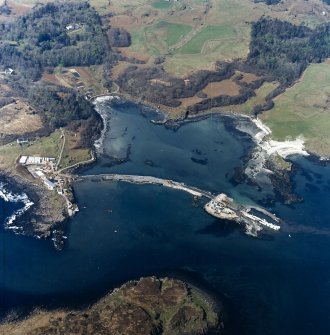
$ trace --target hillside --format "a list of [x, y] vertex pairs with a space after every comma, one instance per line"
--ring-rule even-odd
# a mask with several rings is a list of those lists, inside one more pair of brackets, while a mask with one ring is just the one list
[[[120, 62], [113, 72], [113, 77], [129, 97], [139, 97], [176, 115], [199, 112], [204, 110], [241, 112], [256, 115], [272, 109], [275, 103], [288, 96], [282, 94], [296, 82], [312, 63], [323, 63], [329, 55], [329, 7], [326, 2], [317, 0], [303, 1], [234, 1], [219, 0], [209, 1], [190, 1], [167, 2], [159, 1], [126, 2], [113, 1], [110, 7], [99, 1], [94, 1], [99, 11], [105, 13], [111, 8], [115, 14], [111, 21], [113, 25], [126, 29], [132, 33], [132, 46], [118, 49], [122, 54], [133, 56], [146, 62], [146, 65], [135, 65], [135, 69], [126, 62]], [[284, 127], [282, 132], [278, 126], [273, 129], [275, 122], [268, 122], [275, 135], [281, 132], [280, 138], [302, 136], [307, 139], [307, 148], [314, 153], [329, 155], [329, 151], [322, 149], [316, 144], [329, 137], [318, 131], [317, 124], [299, 116], [295, 120], [304, 127]], [[314, 116], [316, 107], [306, 103], [303, 108], [306, 113]], [[317, 76], [304, 76], [304, 86], [313, 85]], [[276, 118], [271, 110], [261, 117], [266, 120]], [[292, 98], [289, 105], [294, 106], [296, 100]], [[226, 61], [227, 73], [222, 72]], [[138, 91], [140, 87], [148, 88], [142, 92]], [[307, 90], [305, 101], [309, 100], [309, 94]], [[280, 115], [278, 111], [280, 107], [276, 107], [276, 115]], [[311, 133], [316, 138], [311, 141]], [[298, 135], [297, 129], [302, 130]], [[320, 102], [324, 109], [325, 104]]]
[[328, 9], [320, 0], [298, 0], [294, 1], [285, 0], [277, 5], [268, 5], [264, 3], [256, 3], [252, 0], [187, 0], [167, 3], [161, 0], [127, 1], [111, 0], [111, 6], [107, 6], [107, 1], [97, 0], [90, 1], [102, 14], [110, 11], [116, 15], [110, 20], [112, 25], [124, 28], [132, 33], [133, 46], [124, 50], [125, 54], [136, 55], [144, 59], [148, 57], [148, 63], [152, 64], [155, 58], [160, 55], [165, 55], [164, 67], [170, 74], [184, 76], [194, 71], [202, 69], [213, 69], [214, 62], [221, 60], [230, 60], [247, 57], [249, 50], [251, 23], [263, 16], [268, 16], [298, 24], [302, 23], [311, 27], [328, 20], [326, 16], [322, 15], [323, 11]]
[[[106, 92], [119, 85], [121, 94], [130, 99], [136, 99], [161, 108], [176, 117], [182, 117], [207, 110], [240, 112], [251, 115], [257, 115], [273, 108], [275, 96], [279, 101], [286, 89], [294, 85], [311, 63], [323, 63], [329, 55], [329, 18], [330, 8], [324, 0], [285, 0], [279, 1], [231, 0], [191, 0], [173, 1], [151, 0], [134, 1], [124, 0], [89, 0], [90, 10], [95, 9], [100, 16], [98, 23], [107, 36], [97, 33], [93, 39], [78, 37], [89, 32], [84, 29], [69, 35], [69, 40], [74, 41], [67, 58], [59, 58], [45, 36], [45, 41], [38, 42], [34, 55], [43, 50], [43, 57], [37, 56], [38, 64], [26, 67], [39, 77], [40, 69], [35, 67], [42, 66], [42, 81], [65, 87], [89, 96]], [[0, 14], [0, 20], [13, 20], [19, 12], [18, 7], [32, 8], [37, 0], [8, 0], [8, 6], [13, 9], [10, 14]], [[25, 45], [31, 45], [24, 36], [17, 49], [32, 54]], [[107, 42], [113, 56], [106, 60], [104, 46]], [[77, 85], [72, 75], [72, 65], [80, 76]], [[310, 131], [308, 122], [300, 135], [307, 137]], [[308, 149], [318, 153], [315, 145], [311, 146], [308, 141]], [[52, 66], [52, 72], [46, 72], [44, 66]], [[92, 50], [96, 50], [96, 56], [89, 58], [88, 52], [95, 54]], [[119, 43], [110, 40], [115, 37], [120, 38]], [[285, 136], [296, 136], [295, 132], [289, 132]], [[83, 47], [84, 40], [89, 42], [89, 46]], [[88, 51], [86, 55], [81, 54], [82, 50]]]

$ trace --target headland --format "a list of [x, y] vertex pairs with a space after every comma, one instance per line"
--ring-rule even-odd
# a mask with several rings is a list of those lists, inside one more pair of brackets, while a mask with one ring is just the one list
[[221, 334], [224, 328], [224, 307], [215, 302], [211, 297], [195, 287], [176, 279], [148, 277], [135, 281], [131, 281], [116, 289], [91, 306], [82, 310], [77, 311], [59, 310], [53, 311], [37, 310], [23, 320], [14, 321], [9, 318], [0, 327], [0, 332], [13, 335], [24, 335], [28, 333], [32, 335], [53, 334], [81, 334], [92, 335], [96, 334], [104, 335], [108, 334], [119, 335], [153, 335], [157, 334], [168, 335], [177, 335], [186, 333], [192, 335], [202, 335], [207, 334], [211, 331]]

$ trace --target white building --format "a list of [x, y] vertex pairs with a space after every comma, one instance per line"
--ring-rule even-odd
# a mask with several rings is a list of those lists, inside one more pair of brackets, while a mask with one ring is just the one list
[[21, 156], [20, 161], [19, 159], [19, 164], [25, 165], [27, 161], [28, 157], [29, 156]]
[[54, 190], [56, 188], [56, 184], [55, 184], [49, 180], [47, 179], [42, 180], [44, 181], [44, 183], [49, 190]]

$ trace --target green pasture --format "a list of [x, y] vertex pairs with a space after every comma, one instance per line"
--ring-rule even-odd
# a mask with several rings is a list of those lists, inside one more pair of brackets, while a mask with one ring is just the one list
[[153, 56], [161, 54], [167, 53], [170, 47], [175, 44], [179, 42], [183, 37], [191, 31], [192, 27], [188, 25], [182, 24], [173, 23], [162, 20], [155, 24], [150, 26], [145, 27], [137, 31], [132, 33], [132, 39], [133, 43], [131, 48], [135, 51], [143, 52]]
[[198, 33], [189, 41], [177, 51], [184, 54], [194, 54], [202, 52], [202, 49], [205, 43], [210, 40], [214, 40], [233, 39], [237, 38], [237, 33], [234, 28], [228, 25], [222, 25], [218, 26], [208, 26]]
[[270, 111], [263, 114], [262, 119], [272, 130], [274, 139], [283, 140], [287, 138], [295, 138], [302, 135], [306, 140], [307, 149], [322, 155], [330, 155], [330, 149], [330, 64], [322, 63], [324, 64], [313, 64], [308, 67], [300, 81], [290, 88], [284, 93], [275, 99], [275, 107]]
[[168, 9], [172, 7], [172, 2], [163, 0], [156, 0], [151, 3], [152, 7], [156, 8], [157, 9]]

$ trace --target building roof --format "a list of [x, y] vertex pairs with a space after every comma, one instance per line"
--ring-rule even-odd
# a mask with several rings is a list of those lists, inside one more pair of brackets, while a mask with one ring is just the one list
[[19, 161], [20, 164], [25, 164], [28, 158], [28, 156], [21, 156], [20, 160]]
[[34, 172], [40, 177], [44, 177], [45, 175], [42, 171], [38, 170]]
[[45, 179], [44, 182], [47, 187], [52, 190], [56, 188], [56, 184], [55, 184], [49, 180], [47, 179]]

